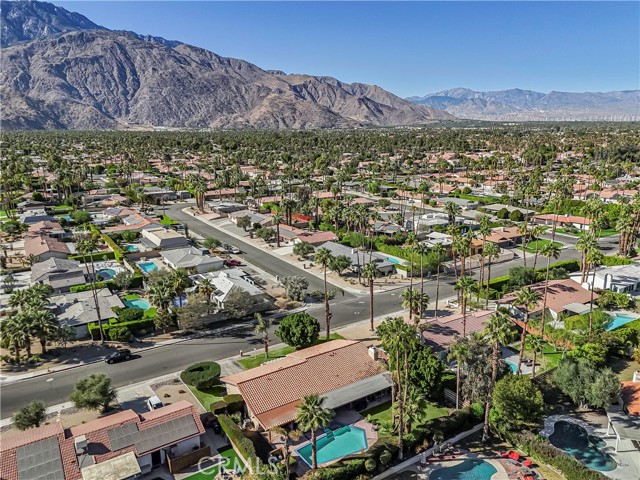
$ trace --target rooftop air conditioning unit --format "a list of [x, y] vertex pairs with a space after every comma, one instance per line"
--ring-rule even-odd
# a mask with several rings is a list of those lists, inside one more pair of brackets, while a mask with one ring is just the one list
[[88, 443], [87, 439], [85, 435], [81, 435], [74, 438], [74, 444], [76, 452], [76, 454], [81, 454], [85, 453], [88, 447]]

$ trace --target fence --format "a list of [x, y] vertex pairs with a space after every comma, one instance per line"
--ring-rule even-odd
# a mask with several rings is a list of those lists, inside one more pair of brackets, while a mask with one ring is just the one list
[[197, 464], [201, 458], [211, 457], [211, 450], [209, 445], [203, 447], [178, 457], [173, 458], [167, 454], [167, 464], [170, 473], [176, 473], [186, 468]]
[[[443, 390], [444, 398], [445, 402], [447, 402], [451, 405], [455, 406], [456, 402], [456, 393], [453, 391], [445, 387]], [[470, 404], [469, 400], [466, 400], [461, 402], [461, 406], [459, 407], [463, 408], [469, 406]]]

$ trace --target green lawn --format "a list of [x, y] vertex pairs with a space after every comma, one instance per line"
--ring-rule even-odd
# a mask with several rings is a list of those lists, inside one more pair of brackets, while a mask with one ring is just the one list
[[[270, 349], [268, 358], [265, 358], [264, 352], [263, 353], [239, 360], [238, 363], [246, 370], [259, 366], [268, 361], [283, 357], [295, 351], [295, 347], [287, 346], [277, 349]], [[336, 333], [330, 335], [329, 340], [342, 339], [345, 338]], [[324, 339], [317, 340], [316, 344], [322, 343], [328, 340]]]
[[[227, 448], [219, 451], [219, 455], [225, 458], [223, 465], [227, 470], [232, 470], [236, 467], [244, 469], [244, 463], [231, 446]], [[206, 468], [206, 463], [204, 467], [206, 472], [199, 472], [193, 475], [187, 477], [183, 480], [213, 480], [219, 474], [219, 466]]]
[[[562, 357], [562, 351], [555, 351], [552, 345], [546, 343], [543, 349], [544, 358], [541, 358], [539, 351], [535, 361], [541, 365], [536, 367], [536, 374], [546, 370], [551, 369], [556, 367], [560, 361]], [[533, 352], [527, 342], [525, 342], [525, 350], [524, 354], [525, 358], [533, 358]]]
[[[550, 240], [543, 239], [539, 239], [530, 242], [526, 245], [525, 250], [530, 253], [534, 253], [535, 255], [536, 249], [536, 245], [539, 253], [545, 245], [552, 243]], [[556, 247], [560, 248], [564, 245], [558, 242], [553, 242]]]
[[125, 300], [132, 300], [139, 299], [140, 297], [140, 295], [136, 294], [128, 294], [124, 296]]
[[150, 309], [145, 310], [143, 317], [152, 319], [156, 317], [157, 315], [157, 309], [154, 307], [148, 308]]
[[167, 216], [168, 215], [163, 215], [160, 221], [161, 224], [167, 226], [169, 226], [178, 224], [180, 223]]
[[188, 385], [188, 387], [204, 408], [208, 411], [211, 404], [218, 401], [221, 401], [223, 396], [226, 394], [226, 388], [222, 385], [218, 385], [209, 389], [199, 390], [193, 386]]
[[619, 232], [614, 229], [604, 229], [600, 232], [600, 236], [603, 237], [613, 236], [618, 234]]
[[[391, 422], [391, 402], [389, 401], [360, 413], [362, 416], [368, 419], [373, 423], [380, 425], [386, 423]], [[425, 422], [432, 419], [448, 415], [448, 409], [433, 403], [427, 402], [421, 417], [421, 422]]]

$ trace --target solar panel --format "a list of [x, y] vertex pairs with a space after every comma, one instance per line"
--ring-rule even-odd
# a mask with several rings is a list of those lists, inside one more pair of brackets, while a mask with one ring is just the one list
[[199, 431], [192, 415], [186, 415], [177, 418], [165, 423], [157, 425], [153, 427], [138, 431], [139, 439], [136, 443], [136, 450], [140, 453], [148, 452], [159, 448], [163, 446], [172, 444], [187, 437], [197, 434]]
[[65, 480], [59, 446], [57, 437], [51, 437], [16, 449], [16, 456], [18, 475], [18, 480]]
[[108, 429], [107, 433], [112, 450], [119, 450], [135, 444], [138, 439], [138, 428], [136, 423], [129, 423], [109, 430]]

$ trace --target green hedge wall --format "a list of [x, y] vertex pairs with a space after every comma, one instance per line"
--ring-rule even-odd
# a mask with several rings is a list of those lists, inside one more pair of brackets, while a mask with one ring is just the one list
[[[83, 285], [78, 285], [70, 287], [70, 292], [81, 292], [88, 291], [92, 289], [92, 284], [81, 284]], [[95, 288], [98, 289], [107, 288], [111, 289], [115, 287], [112, 281], [108, 280], [109, 281], [95, 282]]]
[[258, 465], [259, 459], [257, 456], [254, 444], [250, 439], [246, 438], [240, 428], [228, 415], [220, 414], [218, 417], [219, 424], [224, 432], [245, 461], [251, 465]]
[[107, 245], [112, 249], [114, 254], [114, 258], [119, 262], [124, 258], [125, 253], [119, 245], [106, 233], [102, 233], [101, 236]]
[[95, 252], [89, 255], [82, 255], [80, 254], [67, 257], [71, 260], [85, 261], [83, 260], [90, 261], [92, 257], [94, 261], [99, 261], [104, 259], [105, 257], [112, 260], [115, 259], [115, 253], [112, 251], [105, 252]]
[[[102, 328], [106, 337], [109, 338], [109, 330], [111, 326], [126, 327], [134, 334], [135, 334], [143, 330], [150, 331], [154, 331], [155, 329], [154, 323], [152, 319], [144, 318], [143, 319], [134, 321], [116, 323], [111, 325], [103, 322]], [[100, 332], [97, 323], [91, 322], [88, 327], [89, 333], [93, 340], [100, 339]]]

